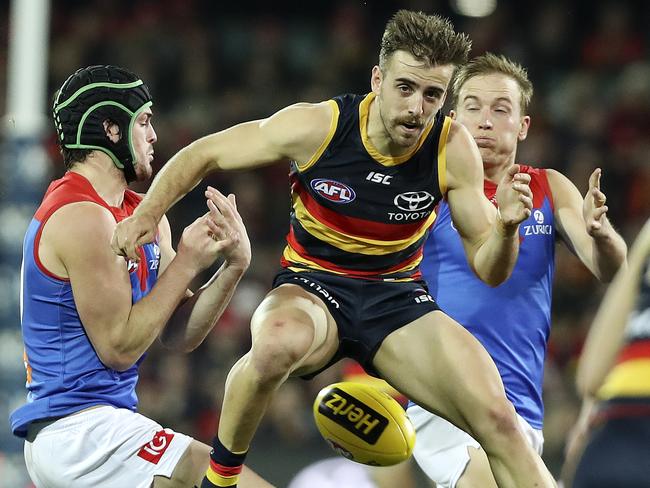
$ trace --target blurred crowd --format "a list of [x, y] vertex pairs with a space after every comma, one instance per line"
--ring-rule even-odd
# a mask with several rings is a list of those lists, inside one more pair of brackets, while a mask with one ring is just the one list
[[[369, 91], [370, 68], [376, 63], [381, 33], [388, 17], [398, 6], [449, 16], [458, 30], [467, 32], [473, 40], [473, 55], [489, 51], [505, 54], [526, 66], [536, 89], [530, 111], [532, 122], [527, 141], [520, 145], [519, 162], [562, 170], [584, 193], [592, 168], [603, 167], [602, 187], [607, 196], [611, 219], [629, 243], [650, 213], [650, 31], [650, 8], [645, 1], [555, 1], [534, 3], [499, 0], [496, 11], [486, 18], [459, 17], [446, 0], [375, 2], [352, 1], [312, 2], [243, 2], [240, 6], [207, 0], [53, 0], [48, 75], [50, 94], [77, 68], [91, 64], [116, 64], [132, 69], [148, 83], [154, 97], [154, 124], [159, 138], [155, 147], [157, 168], [184, 145], [201, 136], [243, 121], [264, 117], [295, 101], [321, 101], [341, 93]], [[138, 392], [142, 412], [164, 424], [208, 442], [215, 432], [227, 370], [249, 347], [248, 323], [252, 312], [268, 289], [279, 264], [290, 204], [286, 162], [259, 170], [211, 177], [168, 213], [176, 241], [183, 228], [206, 210], [202, 190], [206, 183], [235, 194], [253, 245], [253, 261], [226, 314], [202, 346], [187, 357], [154, 347], [144, 364]], [[545, 459], [554, 472], [558, 473], [566, 434], [576, 418], [578, 405], [573, 383], [575, 361], [604, 288], [565, 248], [558, 248], [552, 331], [545, 383]], [[292, 380], [281, 389], [252, 447], [251, 464], [280, 487], [303, 465], [328, 453], [311, 420], [311, 404], [319, 387], [338, 379], [336, 368], [313, 381]], [[51, 178], [64, 172], [52, 130], [45, 138], [51, 161]], [[0, 68], [0, 113], [5, 113], [6, 70]], [[18, 347], [2, 353], [17, 364], [21, 365], [22, 351]], [[0, 31], [7, 37], [8, 11], [0, 11]], [[14, 321], [0, 327], [19, 335], [17, 310]], [[25, 397], [23, 390], [4, 399], [14, 406]], [[7, 42], [0, 43], [0, 63], [6, 67]], [[8, 465], [0, 454], [0, 486]], [[1, 437], [11, 436], [5, 419]], [[8, 449], [16, 443], [2, 441], [0, 449]]]

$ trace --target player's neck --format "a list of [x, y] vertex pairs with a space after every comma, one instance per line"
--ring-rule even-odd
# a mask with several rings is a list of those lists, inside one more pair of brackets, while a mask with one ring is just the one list
[[95, 151], [83, 162], [75, 165], [71, 170], [85, 177], [91, 184], [99, 196], [107, 203], [111, 206], [118, 207], [122, 205], [127, 184], [123, 172], [117, 168], [109, 157], [99, 151]]
[[483, 168], [484, 166], [484, 178], [489, 181], [493, 183], [498, 185], [504, 175], [508, 170], [514, 163], [514, 157], [513, 160], [508, 160], [501, 163], [493, 163], [484, 161]]

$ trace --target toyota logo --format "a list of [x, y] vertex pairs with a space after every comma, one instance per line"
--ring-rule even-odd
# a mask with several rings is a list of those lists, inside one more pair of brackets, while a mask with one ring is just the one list
[[400, 209], [404, 211], [412, 212], [424, 210], [430, 207], [434, 201], [434, 197], [429, 193], [425, 191], [420, 191], [416, 192], [406, 192], [397, 195], [394, 200], [394, 204]]

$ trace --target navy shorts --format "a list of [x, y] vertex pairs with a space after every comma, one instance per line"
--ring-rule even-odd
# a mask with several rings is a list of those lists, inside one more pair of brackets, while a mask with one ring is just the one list
[[422, 280], [405, 282], [370, 280], [351, 278], [330, 273], [310, 271], [296, 272], [285, 269], [276, 274], [273, 284], [273, 289], [285, 283], [297, 285], [321, 299], [327, 306], [338, 327], [339, 349], [330, 362], [318, 371], [303, 376], [310, 379], [345, 357], [356, 359], [370, 375], [380, 376], [371, 363], [382, 342], [389, 334], [428, 313], [440, 309], [429, 293], [426, 283]]
[[[650, 488], [650, 399], [646, 399], [642, 404], [623, 406], [640, 415], [634, 415], [611, 418], [593, 427], [589, 440], [577, 467], [574, 479], [573, 488], [610, 488], [614, 487], [637, 488]], [[620, 404], [611, 410], [621, 409]]]

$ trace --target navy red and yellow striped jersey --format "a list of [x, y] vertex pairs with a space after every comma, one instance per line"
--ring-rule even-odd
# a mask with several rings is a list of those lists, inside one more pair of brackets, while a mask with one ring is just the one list
[[639, 398], [643, 397], [650, 398], [650, 258], [646, 264], [641, 283], [639, 295], [635, 309], [630, 316], [626, 328], [625, 344], [618, 357], [615, 365], [607, 376], [603, 385], [598, 392], [598, 397], [604, 400], [629, 397]]
[[451, 120], [439, 112], [423, 131], [417, 144], [407, 153], [398, 157], [380, 155], [367, 136], [368, 113], [375, 94], [371, 93], [365, 96], [344, 95], [329, 101], [333, 112], [329, 134], [315, 155], [304, 164], [292, 163], [290, 175], [292, 202], [290, 229], [282, 259], [282, 265], [295, 271], [311, 270], [331, 272], [357, 278], [395, 280], [409, 280], [418, 278], [423, 244], [436, 215], [434, 209], [446, 191], [446, 143]]

